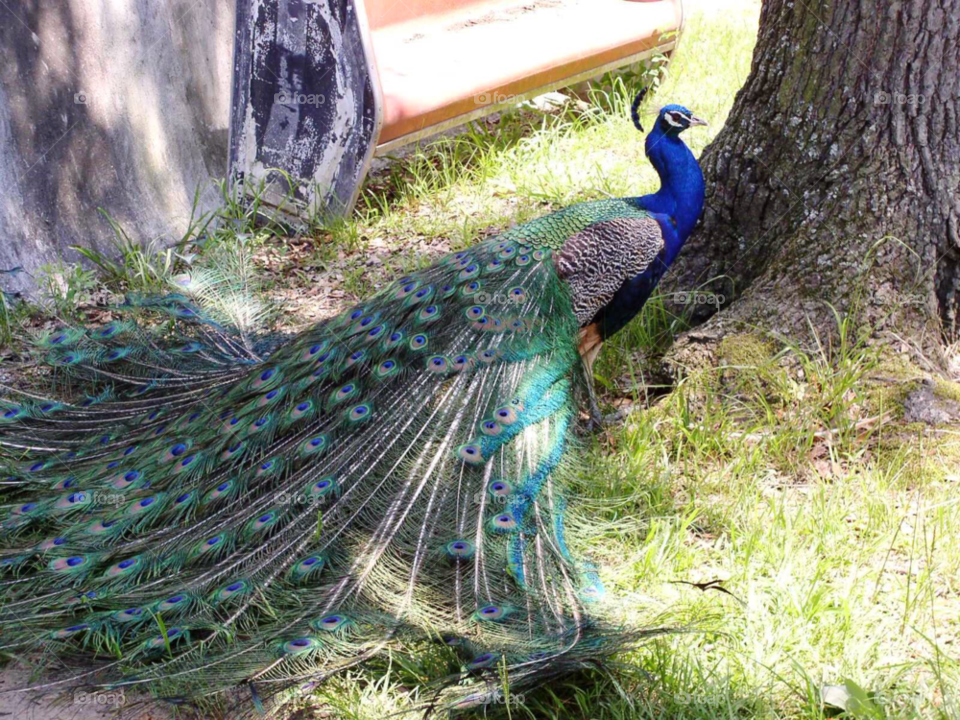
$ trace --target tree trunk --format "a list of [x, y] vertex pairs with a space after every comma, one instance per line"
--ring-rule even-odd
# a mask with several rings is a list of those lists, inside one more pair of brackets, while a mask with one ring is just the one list
[[764, 0], [751, 73], [737, 97], [726, 125], [700, 159], [709, 185], [702, 223], [687, 244], [667, 283], [670, 290], [687, 291], [709, 285], [727, 303], [719, 314], [711, 303], [694, 308], [695, 321], [707, 321], [676, 346], [679, 353], [716, 338], [739, 320], [799, 339], [837, 329], [832, 309], [857, 315], [878, 339], [899, 338], [931, 348], [960, 327], [960, 0]]

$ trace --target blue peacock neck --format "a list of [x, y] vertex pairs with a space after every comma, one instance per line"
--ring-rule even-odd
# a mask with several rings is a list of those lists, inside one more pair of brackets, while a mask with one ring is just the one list
[[665, 132], [658, 121], [645, 140], [645, 152], [661, 179], [661, 188], [654, 194], [637, 198], [638, 204], [646, 210], [670, 216], [675, 223], [676, 237], [667, 238], [663, 260], [666, 267], [671, 264], [695, 226], [702, 211], [705, 194], [704, 178], [699, 165], [693, 154], [676, 133]]
[[658, 122], [647, 137], [645, 147], [647, 155], [661, 178], [661, 187], [656, 193], [631, 199], [638, 207], [656, 214], [662, 229], [664, 248], [661, 254], [644, 272], [629, 280], [616, 292], [610, 303], [597, 314], [593, 322], [599, 322], [600, 339], [606, 339], [622, 329], [641, 309], [656, 287], [663, 275], [676, 258], [699, 219], [705, 196], [704, 178], [698, 163], [692, 153], [675, 132], [664, 131], [662, 122]]

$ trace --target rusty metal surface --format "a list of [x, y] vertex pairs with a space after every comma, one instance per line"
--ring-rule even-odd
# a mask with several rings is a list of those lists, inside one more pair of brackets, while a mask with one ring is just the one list
[[265, 182], [267, 202], [277, 206], [292, 188], [279, 168], [295, 180], [295, 204], [284, 209], [290, 217], [336, 217], [350, 210], [370, 161], [378, 133], [380, 118], [376, 79], [365, 45], [363, 6], [355, 0], [238, 0], [233, 106], [231, 122], [230, 157], [231, 177], [249, 193]]
[[383, 141], [376, 148], [376, 155], [387, 155], [398, 148], [427, 138], [501, 110], [506, 109], [536, 96], [556, 89], [575, 85], [603, 74], [648, 59], [656, 53], [670, 53], [676, 44], [673, 39], [652, 48], [598, 67], [590, 67], [573, 76], [561, 78], [542, 86], [536, 86], [531, 90], [512, 89], [509, 95], [500, 92], [500, 97], [504, 98], [503, 102], [495, 102], [470, 109], [469, 104], [463, 114], [452, 114], [457, 108], [450, 108], [451, 116], [445, 119], [437, 119], [435, 123], [404, 135]]

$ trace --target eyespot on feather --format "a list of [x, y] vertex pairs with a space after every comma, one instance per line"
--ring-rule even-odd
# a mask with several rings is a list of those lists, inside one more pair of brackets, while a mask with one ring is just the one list
[[513, 492], [513, 487], [509, 482], [502, 480], [493, 480], [488, 487], [490, 494], [496, 497], [505, 497], [511, 495]]
[[69, 492], [61, 496], [54, 505], [54, 510], [68, 511], [72, 511], [89, 506], [93, 501], [92, 493], [80, 490]]
[[325, 340], [314, 343], [300, 352], [298, 359], [301, 363], [313, 361], [325, 350], [328, 344], [329, 343]]
[[118, 562], [111, 566], [103, 573], [103, 577], [109, 579], [128, 576], [136, 573], [142, 566], [142, 560], [138, 555]]
[[465, 666], [465, 671], [477, 671], [492, 667], [496, 665], [499, 662], [500, 656], [490, 652], [478, 655]]
[[307, 398], [308, 399], [304, 399], [290, 410], [287, 416], [288, 421], [296, 421], [308, 418], [313, 415], [314, 405], [313, 401]]
[[429, 305], [421, 310], [418, 314], [418, 321], [421, 323], [431, 323], [439, 319], [441, 315], [440, 307], [436, 305]]
[[323, 632], [341, 632], [350, 626], [351, 622], [347, 616], [336, 613], [332, 613], [312, 622], [311, 625], [315, 630]]
[[149, 615], [143, 607], [133, 607], [114, 612], [111, 616], [116, 622], [125, 623], [130, 623], [142, 620]]
[[344, 401], [357, 395], [359, 391], [359, 386], [355, 383], [348, 383], [331, 392], [329, 399], [332, 405]]
[[367, 354], [365, 350], [362, 349], [355, 351], [349, 355], [345, 363], [345, 367], [350, 367], [361, 362], [365, 359]]
[[494, 604], [488, 604], [477, 609], [473, 616], [474, 620], [480, 622], [501, 622], [509, 618], [513, 613], [513, 609], [509, 606]]
[[89, 629], [90, 625], [86, 623], [83, 623], [75, 625], [59, 630], [53, 631], [49, 634], [52, 639], [63, 640], [74, 636]]
[[318, 639], [309, 637], [301, 637], [281, 643], [279, 650], [282, 655], [300, 655], [312, 652], [321, 648], [322, 644]]
[[320, 574], [325, 566], [325, 561], [322, 556], [316, 555], [311, 555], [299, 561], [290, 568], [290, 578], [296, 582], [302, 582], [316, 575]]
[[476, 465], [484, 463], [479, 443], [469, 443], [460, 446], [456, 451], [459, 458], [467, 464]]
[[237, 459], [242, 455], [245, 449], [244, 441], [240, 441], [232, 444], [223, 450], [220, 455], [220, 460], [227, 461]]
[[282, 377], [282, 371], [277, 367], [270, 367], [262, 370], [258, 370], [249, 383], [249, 389], [254, 391], [261, 390], [265, 390], [269, 387], [278, 384]]
[[476, 365], [476, 358], [471, 354], [465, 353], [454, 357], [451, 366], [454, 372], [459, 372], [468, 371], [474, 369]]
[[405, 335], [402, 331], [396, 330], [385, 339], [383, 343], [383, 348], [386, 350], [390, 350], [404, 342]]
[[400, 372], [401, 367], [399, 363], [392, 359], [387, 359], [380, 363], [375, 371], [375, 375], [378, 380], [385, 380], [396, 375]]
[[456, 560], [464, 560], [472, 558], [475, 552], [475, 546], [470, 541], [459, 539], [446, 543], [443, 547], [445, 554], [450, 558]]
[[442, 374], [450, 370], [450, 364], [446, 357], [439, 355], [435, 355], [427, 359], [426, 366], [428, 371], [435, 374]]
[[76, 555], [74, 556], [54, 559], [48, 562], [48, 567], [51, 571], [64, 574], [78, 574], [87, 570], [91, 564], [89, 557], [82, 555]]
[[228, 480], [220, 483], [215, 487], [208, 491], [203, 500], [203, 504], [208, 504], [224, 497], [230, 493], [234, 488], [236, 484], [234, 480]]
[[249, 591], [251, 587], [248, 581], [240, 579], [223, 586], [212, 593], [210, 599], [213, 604], [219, 604], [238, 599]]
[[373, 404], [368, 402], [359, 404], [345, 411], [345, 417], [348, 422], [352, 423], [367, 422], [373, 415]]
[[518, 525], [513, 513], [508, 511], [502, 511], [495, 514], [489, 521], [488, 526], [491, 531], [498, 534], [511, 533], [517, 529]]
[[408, 280], [408, 281], [399, 286], [393, 295], [397, 299], [404, 299], [416, 291], [420, 284], [418, 280]]
[[161, 452], [158, 461], [160, 465], [165, 465], [182, 460], [189, 452], [193, 444], [192, 440], [186, 439], [174, 443]]
[[425, 349], [428, 344], [428, 336], [422, 333], [411, 337], [409, 344], [410, 350], [419, 351]]
[[481, 423], [480, 431], [485, 435], [493, 437], [500, 435], [503, 431], [503, 427], [495, 421], [491, 419], [487, 419]]
[[320, 434], [305, 440], [300, 446], [300, 455], [304, 457], [319, 454], [326, 450], [328, 439], [325, 434]]
[[466, 297], [470, 297], [480, 292], [481, 288], [481, 283], [475, 280], [462, 286], [461, 293]]
[[325, 476], [319, 480], [311, 482], [306, 489], [306, 495], [312, 499], [316, 500], [337, 494], [339, 490], [339, 486], [333, 476]]

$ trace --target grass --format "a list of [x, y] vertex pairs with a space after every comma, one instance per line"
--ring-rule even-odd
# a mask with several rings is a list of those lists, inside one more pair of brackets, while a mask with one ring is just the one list
[[[955, 459], [930, 452], [943, 442], [881, 423], [859, 425], [873, 388], [867, 380], [878, 361], [871, 350], [855, 345], [812, 358], [794, 349], [754, 364], [720, 367], [686, 379], [668, 397], [615, 431], [590, 456], [595, 469], [586, 476], [581, 490], [597, 505], [608, 508], [608, 529], [596, 530], [587, 544], [609, 570], [604, 580], [624, 598], [626, 616], [639, 623], [652, 606], [671, 616], [671, 624], [692, 629], [690, 633], [659, 640], [630, 658], [650, 675], [644, 685], [657, 701], [629, 717], [822, 717], [821, 688], [849, 682], [874, 694], [877, 715], [856, 713], [865, 717], [958, 717], [959, 669], [949, 652], [956, 641], [958, 549], [951, 540], [958, 531]], [[705, 582], [719, 578], [732, 596], [673, 582]], [[644, 519], [626, 524], [636, 529], [624, 535], [622, 517]], [[606, 711], [568, 717], [619, 717]]]
[[[920, 374], [856, 340], [854, 318], [837, 318], [840, 342], [813, 352], [777, 345], [756, 332], [731, 335], [720, 345], [721, 364], [687, 376], [674, 386], [657, 374], [657, 360], [687, 323], [654, 297], [637, 319], [606, 347], [595, 369], [607, 402], [633, 402], [637, 410], [586, 445], [576, 487], [580, 500], [571, 533], [603, 568], [602, 577], [623, 620], [635, 625], [665, 624], [685, 630], [651, 640], [609, 667], [487, 706], [483, 715], [493, 718], [687, 718], [826, 718], [843, 712], [822, 702], [824, 696], [847, 706], [847, 718], [960, 718], [960, 542], [960, 431], [905, 425], [899, 417], [904, 391]], [[282, 305], [285, 291], [300, 296], [320, 277], [334, 276], [345, 301], [368, 292], [386, 279], [512, 224], [574, 201], [654, 191], [657, 182], [625, 110], [635, 86], [656, 76], [658, 62], [623, 81], [613, 80], [594, 88], [591, 108], [551, 116], [523, 110], [484, 122], [387, 165], [369, 180], [354, 218], [299, 238], [288, 238], [279, 226], [255, 226], [250, 210], [227, 196], [217, 224], [201, 219], [172, 258], [131, 248], [120, 262], [103, 260], [103, 280], [114, 290], [151, 290], [176, 273], [221, 253], [251, 252], [265, 278], [263, 289]], [[711, 129], [686, 136], [695, 152], [701, 152], [721, 126], [748, 71], [759, 7], [748, 3], [743, 9], [693, 16], [653, 103], [682, 102], [711, 122]], [[376, 674], [349, 674], [324, 685], [311, 705], [338, 718], [380, 718], [397, 709], [400, 696], [428, 658], [396, 658]], [[206, 246], [188, 249], [204, 233]], [[309, 313], [290, 322], [309, 323]]]

